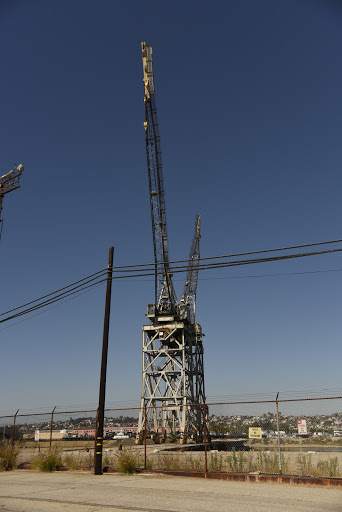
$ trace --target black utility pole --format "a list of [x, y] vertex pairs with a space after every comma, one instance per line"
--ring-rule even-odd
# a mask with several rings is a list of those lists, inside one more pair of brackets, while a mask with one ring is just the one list
[[103, 439], [104, 416], [105, 402], [106, 380], [108, 346], [109, 323], [110, 317], [111, 287], [112, 289], [112, 271], [113, 263], [114, 247], [110, 247], [109, 251], [109, 255], [107, 277], [106, 300], [105, 307], [102, 354], [99, 398], [96, 426], [95, 447], [95, 468], [94, 475], [102, 475], [102, 461]]

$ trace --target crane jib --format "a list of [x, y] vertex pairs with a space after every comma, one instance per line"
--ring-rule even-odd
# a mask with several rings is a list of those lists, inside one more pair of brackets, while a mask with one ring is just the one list
[[157, 114], [154, 95], [154, 88], [151, 92], [152, 62], [149, 62], [148, 69], [148, 74], [144, 77], [145, 87], [145, 120], [144, 125], [145, 129], [147, 162], [149, 183], [151, 215], [154, 250], [155, 270], [155, 303], [165, 311], [171, 310], [177, 301], [173, 287], [169, 265], [168, 246], [165, 200], [163, 181], [159, 131], [157, 119]]

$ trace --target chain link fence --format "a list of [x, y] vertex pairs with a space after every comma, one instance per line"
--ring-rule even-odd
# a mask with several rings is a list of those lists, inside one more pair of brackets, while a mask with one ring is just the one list
[[[201, 472], [288, 475], [330, 478], [342, 478], [342, 397], [231, 402], [187, 405], [187, 428], [178, 422], [173, 408], [166, 407], [105, 409], [102, 461], [105, 471], [115, 470], [133, 472], [139, 469], [158, 471], [179, 471], [191, 473]], [[59, 463], [68, 469], [93, 468], [94, 462], [96, 419], [96, 410], [65, 410], [55, 407], [52, 411], [31, 412], [27, 413], [19, 411], [0, 417], [1, 440], [18, 447], [18, 464], [30, 463], [36, 458], [53, 450], [59, 453]]]

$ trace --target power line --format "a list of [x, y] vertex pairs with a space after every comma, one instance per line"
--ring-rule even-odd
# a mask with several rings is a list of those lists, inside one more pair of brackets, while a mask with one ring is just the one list
[[[23, 308], [28, 305], [36, 303], [43, 298], [50, 297], [49, 299], [27, 309], [5, 318], [0, 321], [2, 323], [48, 306], [58, 301], [63, 300], [70, 295], [79, 294], [84, 290], [105, 281], [106, 278], [95, 283], [88, 284], [101, 277], [106, 269], [103, 269], [68, 286], [66, 286], [56, 291], [11, 310], [0, 315], [1, 316]], [[303, 257], [341, 252], [342, 248], [338, 249], [331, 249], [323, 251], [317, 251], [294, 254], [242, 260], [237, 260], [228, 262], [208, 263], [199, 265], [199, 270], [207, 270], [224, 268], [243, 265], [253, 264], [297, 258]], [[137, 277], [154, 276], [155, 274], [149, 269], [144, 268], [140, 270], [136, 269], [135, 272], [140, 272], [137, 274], [122, 275], [112, 277], [112, 279], [127, 279]], [[177, 266], [170, 268], [171, 273], [187, 272], [188, 266]], [[321, 245], [330, 242], [322, 242], [317, 244], [309, 244], [312, 245]], [[55, 294], [61, 291], [63, 292], [58, 295]], [[75, 284], [74, 288], [69, 288]], [[257, 251], [260, 252], [269, 252], [267, 251]], [[144, 273], [145, 269], [148, 271]], [[92, 277], [92, 279], [87, 278]]]
[[319, 273], [338, 272], [342, 271], [342, 267], [338, 269], [331, 269], [311, 271], [293, 272], [288, 273], [266, 274], [252, 275], [240, 276], [218, 277], [213, 277], [199, 279], [202, 281], [207, 280], [223, 280], [236, 279], [257, 278], [272, 277], [285, 276], [296, 275], [315, 274]]
[[[204, 261], [209, 260], [226, 258], [271, 252], [283, 250], [288, 250], [298, 248], [308, 247], [328, 244], [342, 242], [342, 238], [341, 239], [333, 240], [321, 242], [284, 247], [258, 251], [252, 251], [244, 253], [238, 253], [211, 257], [199, 258], [199, 261]], [[29, 302], [0, 314], [0, 316], [7, 314], [39, 301], [71, 287], [99, 274], [103, 274], [109, 269], [105, 268], [81, 279], [62, 288], [56, 290]], [[118, 269], [129, 269], [129, 268], [136, 269], [143, 267], [155, 266], [155, 263], [148, 263], [144, 264], [121, 266], [113, 266], [113, 272], [124, 272]], [[179, 263], [189, 263], [189, 260], [175, 260], [170, 262], [170, 264]], [[185, 266], [178, 267], [174, 267], [174, 269], [178, 269], [185, 268]], [[150, 269], [142, 268], [142, 270], [150, 271]], [[323, 254], [323, 252], [318, 252], [314, 254]], [[139, 270], [131, 270], [133, 271], [140, 272]], [[287, 257], [295, 257], [290, 255]], [[340, 251], [338, 249], [334, 251]], [[282, 257], [283, 260], [286, 257]], [[244, 261], [243, 259], [238, 261]], [[247, 260], [251, 262], [253, 260]], [[148, 275], [154, 275], [153, 273]], [[120, 276], [121, 278], [126, 276]]]
[[[321, 273], [338, 272], [342, 271], [342, 267], [337, 269], [331, 269], [308, 271], [283, 273], [267, 274], [244, 275], [238, 276], [215, 277], [199, 278], [199, 281], [224, 280], [239, 279], [259, 278], [272, 277], [278, 277], [285, 276], [313, 274]], [[143, 279], [139, 282], [152, 282], [152, 279]], [[174, 282], [181, 282], [181, 279], [174, 279]], [[135, 278], [134, 282], [138, 282], [140, 280]]]
[[[335, 249], [323, 251], [318, 251], [306, 253], [301, 253], [295, 254], [253, 259], [230, 261], [232, 262], [226, 262], [207, 264], [199, 265], [198, 270], [207, 270], [216, 269], [239, 266], [244, 265], [261, 263], [291, 259], [317, 255], [328, 254], [338, 252], [342, 252], [342, 248], [338, 249]], [[133, 274], [116, 276], [112, 277], [113, 280], [118, 279], [126, 279], [138, 277], [154, 276], [155, 274], [151, 270], [145, 269], [136, 270], [137, 274]], [[188, 268], [187, 266], [179, 266], [170, 268], [170, 274], [178, 273], [187, 272]]]
[[[71, 293], [70, 289], [69, 292], [63, 292], [65, 293], [60, 295], [42, 303], [11, 316], [4, 319], [0, 320], [0, 323], [2, 323], [15, 318], [29, 313], [38, 310], [51, 304], [58, 301], [62, 300], [71, 295], [78, 294], [84, 290], [91, 287], [95, 286], [101, 283], [106, 281], [106, 278], [95, 283], [93, 283], [87, 286], [82, 287], [75, 287]], [[15, 309], [21, 309], [20, 308]]]
[[[1, 331], [12, 327], [18, 324], [29, 320], [39, 315], [46, 313], [48, 310], [46, 309], [47, 310], [40, 311], [30, 316], [1, 329]], [[87, 293], [92, 290], [87, 289], [86, 291], [80, 291], [80, 293], [68, 299], [64, 300], [61, 301], [60, 304], [56, 304], [56, 305], [49, 308], [49, 310], [56, 308], [57, 307], [61, 305], [77, 298], [82, 295], [83, 295]], [[103, 280], [93, 284], [92, 287], [94, 287], [100, 284], [106, 280]]]
[[[327, 254], [331, 253], [342, 252], [342, 248], [334, 249], [322, 251], [318, 251], [302, 253], [286, 255], [270, 257], [268, 258], [260, 258], [249, 260], [250, 259], [244, 260], [238, 260], [231, 262], [226, 262], [215, 264], [216, 263], [210, 264], [199, 265], [199, 269], [222, 268], [232, 266], [236, 266], [240, 265], [267, 262], [284, 260], [317, 255]], [[172, 268], [171, 269], [172, 271], [176, 271]]]
[[34, 303], [45, 298], [55, 294], [79, 283], [99, 274], [104, 274], [107, 270], [106, 268], [99, 271], [68, 285], [60, 289], [54, 291], [39, 298], [22, 305], [22, 306], [17, 307], [0, 314], [0, 316], [2, 316], [9, 313], [22, 308], [26, 306]]
[[[342, 239], [335, 239], [337, 240], [332, 240], [321, 242], [291, 246], [269, 249], [267, 250], [253, 251], [242, 253], [234, 253], [220, 256], [206, 257], [199, 258], [198, 261], [203, 261], [208, 260], [228, 258], [232, 257], [254, 255], [252, 254], [257, 254], [287, 250], [299, 249], [300, 248], [317, 246], [322, 245], [342, 242]], [[155, 267], [155, 263], [146, 263], [148, 264], [143, 264], [120, 266], [113, 266], [113, 272], [118, 271], [121, 269], [125, 269], [143, 267]], [[188, 263], [191, 261], [188, 259], [184, 260], [177, 260], [169, 261], [169, 264], [180, 263]]]
[[[251, 264], [274, 261], [278, 261], [284, 259], [288, 259], [337, 252], [342, 251], [342, 249], [331, 249], [333, 250], [310, 252], [312, 253], [304, 253], [272, 257], [249, 260], [239, 260], [227, 263], [225, 262], [214, 264], [199, 265], [199, 270], [205, 270], [223, 268], [233, 266]], [[83, 286], [98, 277], [96, 277], [86, 282], [50, 299], [28, 309], [15, 314], [0, 321], [2, 323], [45, 307], [57, 301], [64, 299], [68, 296], [78, 293], [105, 280], [100, 281], [87, 286]], [[152, 276], [155, 274], [150, 272], [151, 273], [133, 274], [113, 277], [112, 279], [120, 279], [147, 276]], [[172, 269], [172, 273], [186, 272], [188, 267], [177, 267]], [[30, 303], [37, 302], [37, 300], [32, 302]], [[50, 296], [54, 294], [51, 292]], [[18, 307], [16, 310], [22, 308]], [[67, 286], [62, 289], [68, 288]]]

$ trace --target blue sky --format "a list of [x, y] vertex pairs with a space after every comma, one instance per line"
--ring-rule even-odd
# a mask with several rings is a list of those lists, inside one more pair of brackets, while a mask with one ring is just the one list
[[[152, 44], [165, 185], [170, 259], [185, 259], [189, 252], [196, 212], [202, 215], [201, 255], [205, 257], [341, 238], [342, 72], [340, 61], [342, 9], [340, 1], [298, 0], [237, 0], [205, 2], [144, 2], [14, 0], [0, 3], [1, 70], [0, 175], [22, 162], [25, 166], [20, 189], [4, 197], [4, 225], [0, 246], [1, 276], [0, 313], [106, 267], [109, 245], [115, 245], [115, 265], [152, 262], [153, 254], [143, 122], [144, 118], [141, 41]], [[197, 317], [205, 333], [206, 394], [211, 397], [294, 390], [340, 389], [342, 257], [338, 254], [201, 273], [198, 288]], [[60, 405], [97, 403], [105, 291], [103, 286], [27, 320], [0, 324], [1, 353], [0, 366], [1, 411]], [[134, 281], [114, 281], [108, 367], [107, 402], [139, 400], [141, 384], [141, 327], [145, 320], [146, 303], [154, 301], [153, 280], [140, 278]], [[185, 280], [178, 275], [174, 282], [179, 294]], [[300, 272], [337, 270], [333, 272], [299, 274]]]

